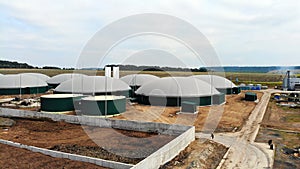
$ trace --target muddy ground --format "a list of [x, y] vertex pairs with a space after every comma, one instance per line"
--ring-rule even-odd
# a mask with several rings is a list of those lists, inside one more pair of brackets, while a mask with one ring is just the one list
[[0, 130], [0, 138], [3, 139], [21, 143], [27, 145], [37, 146], [38, 147], [56, 150], [94, 157], [121, 162], [136, 164], [137, 163], [157, 150], [164, 145], [171, 141], [176, 136], [163, 135], [154, 133], [136, 132], [123, 130], [76, 125], [63, 122], [43, 121], [27, 119], [12, 119], [16, 121], [16, 123], [13, 127]]

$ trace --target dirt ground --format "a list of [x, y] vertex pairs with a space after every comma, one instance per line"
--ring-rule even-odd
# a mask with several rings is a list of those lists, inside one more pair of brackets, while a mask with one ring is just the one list
[[[196, 131], [202, 131], [204, 126], [215, 125], [216, 121], [220, 120], [220, 121], [215, 132], [220, 132], [239, 131], [242, 126], [256, 105], [256, 103], [243, 100], [245, 91], [244, 91], [238, 95], [226, 95], [226, 103], [223, 105], [203, 106], [199, 108], [198, 114], [175, 114], [180, 111], [180, 107], [161, 107], [157, 106], [135, 105], [127, 105], [127, 111], [118, 116], [112, 118], [118, 119], [122, 119], [144, 121], [159, 122], [173, 124], [193, 125], [196, 127]], [[259, 100], [263, 94], [260, 92], [256, 92], [258, 95]], [[212, 115], [208, 116], [210, 113], [217, 114], [217, 116]], [[219, 120], [218, 115], [221, 117]]]
[[43, 169], [43, 168], [52, 169], [64, 168], [65, 169], [79, 169], [83, 168], [90, 169], [104, 169], [106, 168], [102, 167], [89, 163], [74, 161], [68, 159], [56, 158], [45, 155], [38, 153], [33, 152], [23, 149], [10, 146], [2, 144], [0, 144], [0, 168], [15, 169], [19, 168], [26, 169], [38, 168]]
[[299, 131], [300, 133], [300, 109], [298, 108], [293, 108], [283, 107], [276, 105], [276, 101], [272, 98], [274, 97], [272, 95], [265, 115], [263, 120], [262, 125], [264, 127], [275, 128], [285, 130], [290, 130]]
[[93, 127], [76, 125], [63, 122], [44, 121], [25, 119], [12, 119], [16, 121], [16, 123], [13, 127], [6, 129], [0, 129], [0, 138], [3, 139], [21, 143], [27, 145], [37, 146], [38, 147], [67, 152], [104, 159], [135, 164], [151, 154], [170, 141], [176, 136], [163, 135], [154, 133], [136, 132], [106, 128]]
[[210, 140], [202, 139], [197, 139], [193, 142], [184, 150], [177, 156], [172, 160], [166, 164], [160, 167], [162, 169], [172, 169], [191, 168], [196, 168], [207, 169], [216, 168], [220, 162], [227, 150], [227, 148], [221, 144], [214, 142]]
[[275, 145], [276, 149], [274, 164], [274, 168], [297, 168], [297, 166], [300, 166], [300, 159], [283, 153], [282, 148], [295, 148], [300, 146], [300, 109], [294, 108], [281, 107], [277, 105], [275, 99], [274, 101], [273, 96], [271, 96], [263, 121], [256, 140], [258, 142], [268, 142], [268, 140], [272, 140]]
[[[1, 105], [1, 107], [15, 109], [19, 109], [33, 111], [40, 111], [40, 107], [39, 106], [35, 106], [31, 107], [32, 106], [26, 107], [22, 107], [18, 105], [12, 106], [5, 106]], [[39, 100], [40, 96], [44, 95], [46, 94], [25, 94], [27, 95], [23, 95], [22, 94], [21, 99], [32, 99]], [[0, 99], [16, 98], [20, 98], [20, 95], [0, 95]]]
[[[43, 95], [47, 95], [44, 93], [42, 94], [22, 94], [21, 97], [22, 99], [37, 98], [38, 98]], [[15, 97], [20, 98], [20, 95], [0, 95], [0, 99], [11, 98], [17, 98]]]
[[[119, 116], [112, 117], [112, 118], [119, 119], [133, 120], [144, 121], [159, 122], [173, 124], [193, 125], [196, 127], [196, 131], [199, 132], [205, 130], [204, 127], [210, 126], [209, 128], [215, 128], [211, 126], [217, 125], [215, 132], [226, 132], [239, 131], [251, 112], [255, 108], [256, 103], [243, 100], [245, 91], [241, 91], [243, 92], [238, 95], [226, 95], [226, 103], [223, 105], [203, 106], [198, 109], [199, 114], [175, 114], [180, 111], [180, 107], [161, 107], [157, 106], [137, 105], [127, 105], [126, 111]], [[15, 108], [37, 111], [39, 110], [39, 107], [25, 108], [19, 108], [17, 107]], [[34, 95], [23, 95], [22, 98], [30, 98], [34, 97]], [[262, 93], [257, 91], [258, 99], [261, 99]], [[0, 98], [7, 98], [8, 96], [0, 96]], [[17, 97], [20, 95], [9, 96], [10, 97]], [[68, 113], [69, 115], [73, 115], [75, 113]], [[219, 120], [218, 124], [214, 123]]]

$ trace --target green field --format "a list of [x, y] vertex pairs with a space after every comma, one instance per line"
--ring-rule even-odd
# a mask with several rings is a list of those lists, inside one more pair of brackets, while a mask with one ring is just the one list
[[[226, 72], [225, 74], [222, 72], [213, 72], [209, 74], [211, 74], [219, 75], [223, 76], [225, 75], [227, 79], [232, 79], [233, 82], [237, 84], [243, 83], [247, 84], [251, 83], [256, 84], [260, 84], [270, 86], [277, 86], [281, 85], [281, 82], [284, 76], [284, 75], [280, 74], [262, 73], [234, 73]], [[104, 71], [84, 70], [69, 70], [49, 69], [0, 69], [0, 73], [5, 74], [13, 74], [29, 72], [43, 73], [49, 76], [53, 76], [58, 74], [67, 73], [74, 73], [72, 72], [80, 73], [88, 75], [104, 75]], [[175, 76], [182, 76], [199, 75], [208, 74], [207, 72], [181, 72], [171, 71], [167, 72], [161, 71], [163, 72], [157, 71], [142, 71], [144, 72], [136, 71], [120, 71], [120, 75], [121, 77], [129, 74], [138, 73], [143, 73], [155, 75], [160, 77]], [[238, 78], [238, 82], [236, 82], [237, 77]]]

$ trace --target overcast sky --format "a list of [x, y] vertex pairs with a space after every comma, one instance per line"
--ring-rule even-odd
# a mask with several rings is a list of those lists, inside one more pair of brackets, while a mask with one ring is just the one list
[[[154, 0], [148, 1], [134, 0], [120, 1], [106, 0], [34, 0], [1, 0], [0, 5], [0, 59], [24, 62], [37, 66], [52, 65], [63, 67], [74, 67], [81, 52], [88, 40], [98, 31], [105, 26], [121, 18], [135, 14], [148, 13], [157, 13], [166, 14], [180, 18], [195, 26], [199, 31], [203, 33], [216, 51], [222, 65], [300, 65], [300, 0], [253, 0], [249, 1], [235, 0], [204, 1], [198, 0], [191, 1], [185, 0]], [[104, 60], [105, 64], [128, 62], [132, 60], [129, 56], [138, 57], [138, 53], [151, 58], [150, 53], [144, 54], [150, 49], [154, 49], [154, 54], [162, 56], [154, 56], [155, 60], [173, 55], [180, 57], [179, 61], [189, 67], [199, 67], [201, 63], [196, 62], [188, 55], [192, 55], [170, 39], [158, 40], [154, 37], [139, 37], [130, 39], [114, 48], [108, 56], [114, 56]], [[156, 52], [160, 49], [164, 52]]]

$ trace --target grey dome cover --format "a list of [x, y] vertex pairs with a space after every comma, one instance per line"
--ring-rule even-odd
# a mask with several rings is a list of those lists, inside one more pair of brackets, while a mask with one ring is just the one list
[[237, 86], [229, 80], [221, 76], [213, 75], [193, 75], [195, 76], [190, 76], [198, 79], [199, 79], [208, 83], [215, 87], [217, 89], [219, 89], [232, 88]]
[[28, 75], [23, 75], [19, 74], [17, 75], [4, 75], [0, 76], [0, 88], [4, 88], [8, 89], [13, 88], [18, 88], [35, 87], [43, 87], [48, 86], [47, 83], [42, 80], [41, 79], [34, 76]]
[[189, 77], [167, 77], [163, 78], [160, 78], [151, 82], [147, 83], [139, 88], [136, 92], [136, 94], [140, 95], [153, 96], [174, 97], [191, 97], [210, 96], [220, 94], [216, 89], [209, 84], [205, 82], [195, 78]]
[[83, 74], [71, 73], [66, 73], [64, 74], [60, 74], [52, 77], [46, 81], [49, 84], [59, 84], [65, 81], [69, 80], [73, 78], [81, 77], [82, 76], [87, 76]]
[[71, 93], [100, 93], [109, 92], [126, 91], [130, 90], [130, 87], [124, 82], [118, 79], [102, 76], [80, 76], [82, 77], [77, 77], [66, 81], [57, 86], [54, 91], [56, 92]]
[[132, 75], [127, 75], [121, 78], [119, 78], [130, 86], [141, 86], [146, 83], [149, 82], [153, 81], [154, 80], [159, 79], [159, 77], [153, 75], [147, 74], [130, 74]]
[[50, 80], [50, 77], [44, 74], [40, 73], [20, 73], [20, 75], [29, 75], [34, 76], [46, 82], [49, 78]]

